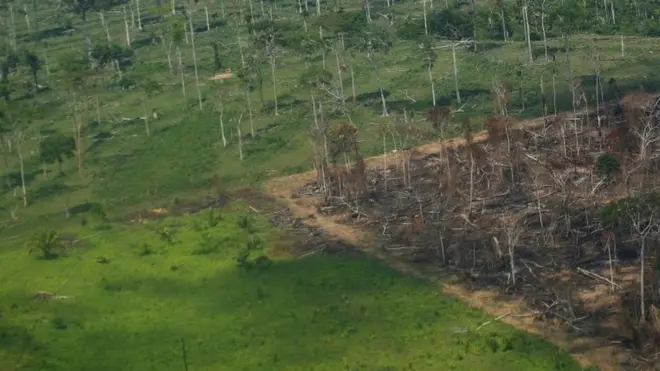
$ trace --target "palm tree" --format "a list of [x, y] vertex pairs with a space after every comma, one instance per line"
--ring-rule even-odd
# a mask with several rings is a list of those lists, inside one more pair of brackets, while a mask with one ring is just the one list
[[64, 244], [59, 235], [56, 231], [49, 229], [41, 232], [37, 234], [32, 237], [28, 244], [29, 250], [29, 254], [36, 250], [42, 252], [42, 258], [46, 260], [55, 259], [58, 255], [53, 251], [64, 248]]

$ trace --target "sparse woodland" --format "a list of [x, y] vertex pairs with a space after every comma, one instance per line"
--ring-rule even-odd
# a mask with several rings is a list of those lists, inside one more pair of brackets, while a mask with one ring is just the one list
[[[31, 250], [50, 263], [64, 247], [55, 228], [88, 228], [88, 219], [101, 215], [104, 223], [143, 211], [181, 208], [181, 200], [239, 187], [258, 188], [269, 177], [315, 169], [316, 180], [295, 192], [318, 199], [318, 212], [370, 233], [388, 254], [456, 278], [459, 283], [526, 299], [536, 319], [560, 324], [578, 336], [593, 337], [634, 350], [633, 367], [650, 369], [660, 362], [660, 203], [659, 193], [660, 110], [657, 38], [660, 34], [660, 1], [498, 0], [494, 2], [442, 0], [379, 1], [129, 0], [0, 0], [0, 230], [13, 245], [30, 240]], [[421, 152], [416, 145], [437, 141], [432, 152]], [[107, 265], [112, 260], [102, 255], [96, 263]], [[268, 295], [258, 290], [259, 303]], [[54, 227], [35, 234], [34, 228]]]

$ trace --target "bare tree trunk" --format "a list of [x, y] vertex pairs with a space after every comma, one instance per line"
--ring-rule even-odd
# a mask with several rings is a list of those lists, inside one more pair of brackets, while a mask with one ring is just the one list
[[198, 96], [199, 110], [203, 109], [202, 96], [200, 87], [198, 69], [197, 65], [196, 52], [194, 40], [194, 29], [192, 20], [192, 16], [189, 12], [190, 24], [190, 32], [192, 51], [193, 54], [194, 68]]
[[613, 292], [615, 291], [615, 286], [614, 273], [612, 259], [612, 254], [610, 242], [610, 238], [608, 236], [608, 239], [606, 243], [606, 246], [608, 254], [608, 258], [610, 275], [611, 286], [610, 291]]
[[171, 0], [171, 13], [172, 15], [176, 15], [176, 5], [175, 0]]
[[247, 82], [245, 87], [246, 91], [246, 95], [248, 106], [249, 120], [250, 122], [251, 136], [254, 137], [253, 120], [252, 110], [251, 105], [251, 100], [249, 88], [249, 84]]
[[320, 0], [316, 0], [316, 12], [319, 17], [321, 15], [321, 11]]
[[131, 39], [128, 22], [126, 11], [126, 6], [124, 5], [122, 5], [122, 9], [124, 21], [125, 28], [126, 42], [127, 45], [130, 49], [131, 45]]
[[[646, 235], [643, 235], [641, 239], [640, 254], [640, 298], [641, 304], [640, 306], [641, 310], [641, 314], [640, 323], [644, 323], [646, 321], [646, 317], [645, 286], [645, 245]], [[614, 16], [614, 13], [611, 14]]]
[[31, 26], [29, 16], [28, 9], [26, 4], [24, 4], [24, 10], [26, 23], [28, 32], [31, 32]]
[[350, 66], [349, 64], [351, 76], [351, 80], [352, 94], [353, 104], [356, 104], [356, 93], [355, 84], [354, 71], [351, 64]]
[[422, 0], [423, 8], [423, 13], [424, 27], [425, 35], [428, 35], [428, 30], [427, 17], [426, 4], [426, 0]]
[[469, 195], [468, 210], [468, 214], [469, 216], [472, 212], [472, 205], [474, 197], [474, 170], [475, 164], [474, 157], [472, 152], [470, 152], [470, 174]]
[[366, 5], [365, 8], [367, 23], [372, 23], [371, 13], [370, 10], [370, 4], [369, 0], [365, 0]]
[[276, 64], [275, 56], [271, 53], [270, 60], [270, 65], [272, 78], [273, 86], [273, 94], [274, 102], [275, 116], [279, 116], [278, 109], [278, 108], [277, 86], [275, 68], [275, 62]]
[[553, 96], [553, 104], [554, 114], [556, 117], [557, 113], [556, 90], [556, 76], [553, 72], [552, 82]]
[[101, 126], [101, 119], [100, 104], [99, 97], [97, 94], [95, 97], [96, 108], [97, 124], [97, 125]]
[[528, 15], [528, 8], [526, 4], [522, 6], [523, 15], [524, 27], [526, 40], [528, 48], [528, 52], [530, 61], [530, 63], [533, 63], [533, 56], [531, 44], [531, 38], [530, 34], [531, 32], [529, 24]]
[[105, 31], [108, 44], [112, 43], [111, 42], [111, 36], [106, 22], [105, 19], [103, 11], [100, 11], [99, 13], [100, 15], [101, 23]]
[[461, 99], [459, 90], [458, 79], [458, 71], [456, 57], [456, 44], [452, 42], [452, 52], [453, 68], [454, 80], [455, 90], [457, 101], [457, 103], [461, 104]]
[[241, 124], [243, 113], [239, 116], [239, 117], [237, 125], [238, 138], [239, 144], [239, 155], [241, 162], [243, 159], [242, 143]]
[[622, 34], [620, 37], [621, 53], [621, 57], [624, 58], [626, 58], [625, 57], [624, 40]]
[[207, 31], [211, 31], [209, 18], [208, 8], [207, 6], [204, 7], [205, 13], [206, 23], [207, 27]]
[[11, 32], [10, 39], [10, 43], [13, 50], [16, 50], [17, 46], [16, 33], [16, 28], [14, 20], [13, 5], [12, 7], [11, 1], [7, 3], [9, 11], [10, 31]]
[[88, 18], [88, 14], [85, 10], [82, 13], [84, 32], [86, 55], [91, 58], [92, 47], [92, 43], [89, 24]]
[[388, 179], [387, 172], [387, 160], [386, 139], [386, 134], [387, 133], [383, 132], [383, 171], [384, 189], [386, 193], [387, 191], [387, 183]]
[[138, 30], [142, 31], [143, 29], [141, 19], [141, 15], [140, 0], [136, 0], [137, 17], [138, 23]]
[[548, 50], [546, 33], [546, 29], [544, 21], [545, 16], [544, 9], [545, 0], [542, 1], [541, 12], [541, 19], [542, 33], [544, 45], [545, 60], [547, 64], [548, 60], [549, 62], [548, 55]]
[[143, 101], [142, 103], [144, 115], [144, 119], [145, 129], [147, 137], [151, 136], [150, 135], [150, 132], [148, 120], [148, 116], [146, 104], [146, 97], [143, 97]]
[[[318, 155], [318, 160], [321, 174], [322, 178], [324, 195], [327, 195], [328, 190], [325, 172], [325, 165], [328, 154], [327, 153], [327, 144], [325, 145], [325, 151], [322, 155]], [[316, 131], [315, 140], [319, 138], [317, 137], [322, 134], [322, 131], [319, 122], [316, 107], [316, 103], [314, 95], [310, 94], [313, 111], [313, 118], [315, 126]], [[314, 147], [316, 151], [316, 141], [313, 141]], [[325, 141], [325, 134], [324, 139]]]
[[508, 32], [506, 28], [506, 26], [504, 14], [504, 10], [502, 8], [500, 11], [500, 15], [501, 19], [503, 36], [505, 42], [508, 42]]
[[334, 51], [335, 51], [336, 61], [337, 65], [338, 79], [340, 90], [340, 96], [342, 101], [342, 105], [345, 106], [345, 97], [343, 83], [342, 75], [341, 66], [340, 60], [338, 52], [338, 48], [339, 47], [335, 46]]
[[135, 13], [132, 7], [133, 6], [129, 6], [129, 9], [131, 17], [131, 29], [134, 29], [135, 27]]
[[430, 63], [427, 67], [428, 71], [429, 79], [431, 85], [432, 97], [432, 103], [435, 108], [436, 104], [436, 95], [434, 81], [433, 79], [431, 66]]
[[170, 43], [168, 46], [167, 44], [164, 38], [164, 37], [161, 36], [161, 44], [162, 44], [167, 57], [168, 64], [169, 68], [171, 74], [174, 74], [173, 64], [171, 56], [171, 51], [173, 43]]
[[184, 106], [187, 110], [188, 105], [188, 101], [187, 97], [185, 81], [184, 72], [184, 67], [183, 65], [181, 52], [179, 47], [177, 46], [176, 50], [178, 58], [179, 69], [181, 84], [182, 91], [184, 102]]
[[382, 106], [382, 116], [389, 116], [383, 88], [382, 89], [381, 81], [380, 79], [378, 66], [374, 64], [373, 66], [376, 73], [376, 79], [380, 94]]
[[222, 98], [220, 98], [220, 121], [221, 135], [223, 143], [223, 147], [227, 147], [227, 142], [224, 129], [224, 106]]
[[19, 132], [17, 138], [17, 152], [19, 160], [20, 171], [21, 179], [22, 194], [23, 202], [25, 208], [28, 204], [27, 194], [25, 181], [24, 160], [22, 154], [22, 150], [23, 132]]

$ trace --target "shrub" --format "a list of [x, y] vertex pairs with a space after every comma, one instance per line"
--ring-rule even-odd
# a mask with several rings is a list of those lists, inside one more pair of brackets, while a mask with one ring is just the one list
[[218, 252], [221, 244], [220, 240], [210, 237], [208, 233], [204, 233], [202, 236], [202, 242], [198, 248], [192, 251], [192, 255], [206, 255]]
[[620, 163], [616, 157], [612, 154], [607, 153], [599, 156], [596, 162], [596, 170], [602, 175], [607, 177], [611, 177], [613, 175], [618, 171], [620, 167]]
[[237, 224], [241, 229], [245, 229], [246, 230], [250, 233], [254, 233], [257, 229], [254, 227], [252, 218], [248, 215], [241, 215], [243, 216], [239, 216], [237, 220]]
[[139, 253], [139, 256], [143, 257], [146, 256], [152, 255], [154, 252], [155, 251], [151, 249], [149, 245], [145, 243], [146, 244], [143, 244], [142, 248]]
[[65, 248], [64, 243], [57, 232], [53, 230], [45, 230], [33, 236], [28, 244], [30, 254], [35, 250], [41, 252], [42, 258], [46, 260], [54, 259], [58, 257], [56, 251]]
[[165, 228], [164, 228], [159, 232], [160, 238], [161, 240], [166, 242], [171, 245], [176, 243], [175, 235], [176, 231], [171, 229]]
[[60, 317], [56, 317], [52, 320], [52, 324], [55, 329], [60, 330], [66, 330], [68, 326], [67, 321]]
[[265, 269], [269, 268], [273, 261], [267, 256], [263, 254], [257, 257], [251, 261], [250, 258], [251, 254], [256, 250], [263, 250], [264, 246], [264, 241], [257, 237], [251, 236], [246, 243], [245, 248], [241, 249], [235, 257], [236, 262], [238, 267], [243, 268], [249, 269], [254, 268], [261, 269]]
[[223, 220], [223, 217], [221, 213], [217, 213], [212, 209], [210, 209], [208, 215], [208, 226], [211, 227], [216, 227], [221, 220]]

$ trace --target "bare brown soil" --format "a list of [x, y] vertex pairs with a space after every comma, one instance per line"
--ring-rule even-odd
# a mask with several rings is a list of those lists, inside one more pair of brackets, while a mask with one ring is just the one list
[[210, 80], [222, 80], [231, 78], [234, 76], [231, 70], [231, 69], [228, 70], [222, 73], [217, 74], [209, 79]]
[[[403, 273], [440, 281], [444, 291], [521, 329], [539, 335], [568, 350], [583, 365], [595, 365], [601, 370], [651, 369], [654, 359], [641, 357], [641, 349], [633, 349], [640, 341], [631, 324], [631, 307], [637, 299], [630, 288], [638, 286], [639, 265], [634, 244], [628, 241], [614, 243], [618, 250], [611, 251], [607, 235], [598, 225], [598, 213], [603, 204], [629, 193], [631, 180], [640, 188], [656, 186], [653, 178], [638, 177], [625, 165], [615, 180], [602, 178], [593, 172], [594, 162], [599, 154], [617, 151], [607, 135], [617, 122], [608, 112], [600, 112], [600, 121], [592, 114], [582, 112], [521, 122], [508, 126], [506, 138], [490, 136], [484, 131], [456, 139], [432, 143], [408, 150], [365, 159], [366, 170], [360, 183], [364, 186], [351, 194], [322, 195], [316, 170], [274, 179], [267, 183], [266, 192], [280, 201], [309, 227], [322, 229], [328, 238], [357, 246]], [[511, 269], [507, 241], [515, 237], [515, 269]], [[614, 254], [616, 269], [608, 269], [608, 254]], [[613, 275], [615, 284], [606, 282]]]

